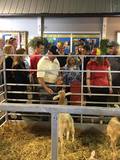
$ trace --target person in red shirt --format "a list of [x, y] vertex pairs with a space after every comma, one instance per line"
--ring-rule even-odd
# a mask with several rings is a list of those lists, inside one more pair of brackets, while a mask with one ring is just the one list
[[42, 42], [38, 41], [36, 44], [36, 46], [35, 50], [33, 54], [30, 58], [30, 67], [31, 71], [30, 74], [31, 76], [30, 77], [31, 83], [37, 83], [37, 79], [36, 74], [38, 72], [32, 70], [37, 70], [37, 64], [40, 59], [42, 56], [44, 52], [44, 46]]
[[[87, 100], [91, 102], [86, 105], [90, 106], [99, 106], [103, 107], [107, 106], [107, 96], [106, 96], [102, 94], [107, 94], [112, 93], [112, 79], [110, 71], [110, 64], [108, 60], [106, 58], [102, 57], [98, 57], [94, 60], [90, 60], [87, 64], [86, 71], [87, 69], [86, 78], [86, 83], [88, 88], [89, 98]], [[101, 94], [102, 95], [97, 95], [97, 94]], [[92, 95], [93, 94], [95, 95]]]
[[[37, 75], [37, 65], [44, 52], [44, 45], [41, 41], [37, 41], [34, 53], [32, 53], [34, 54], [30, 56], [30, 70], [31, 68], [30, 75], [30, 83], [33, 84], [38, 84]], [[33, 98], [32, 99], [36, 101], [37, 100], [39, 99], [39, 94], [37, 93], [32, 95]], [[33, 86], [32, 89], [33, 92], [38, 92], [39, 88], [38, 86]]]

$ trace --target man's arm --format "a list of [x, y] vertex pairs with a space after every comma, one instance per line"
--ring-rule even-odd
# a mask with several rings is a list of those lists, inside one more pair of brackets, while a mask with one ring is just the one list
[[41, 85], [45, 90], [48, 94], [53, 94], [54, 93], [52, 89], [48, 87], [43, 78], [42, 77], [38, 77], [38, 81], [40, 85], [41, 83]]

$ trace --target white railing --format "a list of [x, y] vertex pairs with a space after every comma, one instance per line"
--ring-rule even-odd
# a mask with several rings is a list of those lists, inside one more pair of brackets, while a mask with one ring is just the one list
[[[5, 88], [4, 86], [5, 92], [5, 98], [7, 102], [7, 100], [10, 101], [15, 101], [17, 100], [12, 98], [10, 99], [7, 98], [7, 93], [16, 94], [16, 93], [21, 94], [21, 93], [29, 95], [38, 95], [39, 93], [40, 92], [34, 91], [32, 89], [32, 87], [36, 87], [39, 88], [40, 86], [40, 84], [26, 84], [6, 83], [6, 79], [5, 72], [8, 71], [8, 72], [10, 71], [15, 72], [19, 71], [24, 72], [24, 71], [28, 72], [32, 71], [36, 71], [37, 70], [23, 69], [6, 69], [5, 67], [5, 63], [4, 66], [4, 71], [3, 69], [4, 73], [4, 80]], [[84, 93], [84, 89], [88, 90], [87, 89], [88, 86], [84, 84], [83, 79], [83, 74], [87, 72], [87, 70], [83, 70], [84, 62], [84, 58], [87, 57], [95, 57], [95, 55], [72, 55], [72, 56], [77, 57], [79, 56], [81, 58], [82, 64], [82, 69], [80, 70], [76, 70], [73, 72], [80, 72], [82, 74], [81, 79], [81, 92], [79, 93], [74, 93], [72, 94], [77, 95], [79, 94], [80, 98], [81, 96], [81, 101], [79, 101], [79, 105], [81, 102], [81, 106], [85, 104], [87, 102], [84, 102], [84, 97], [85, 97], [90, 94], [85, 92]], [[19, 86], [23, 87], [24, 86], [31, 87], [31, 90], [27, 91], [23, 93], [21, 90], [21, 92], [12, 90], [7, 90], [8, 86], [9, 87], [11, 86]], [[101, 95], [108, 97], [116, 97], [120, 98], [120, 95], [118, 94], [103, 94], [105, 95], [101, 94], [102, 95], [97, 94], [97, 96], [103, 96]], [[107, 57], [107, 58], [111, 57], [112, 58], [116, 57], [120, 59], [120, 55], [102, 55], [102, 57]], [[109, 105], [113, 105], [113, 103], [119, 104], [120, 106], [120, 103], [118, 102], [110, 102], [112, 101], [108, 102], [108, 100], [106, 105], [111, 106]], [[40, 99], [34, 100], [36, 99], [30, 99], [31, 104], [32, 102], [36, 102], [40, 101]], [[25, 100], [21, 99], [17, 99], [18, 102], [25, 101], [26, 101], [27, 103], [28, 99]], [[60, 70], [60, 72], [72, 72], [74, 71], [64, 70]], [[113, 70], [109, 72], [113, 73], [119, 73], [120, 75], [120, 71], [113, 71]], [[116, 88], [120, 89], [120, 86], [112, 86], [113, 89]], [[71, 87], [69, 86], [64, 84], [64, 85], [61, 86], [63, 87]], [[13, 55], [16, 56], [26, 56], [24, 55]], [[96, 71], [99, 72], [107, 72], [109, 71]], [[98, 86], [102, 88], [106, 86]], [[89, 102], [88, 100], [88, 104], [93, 102]], [[99, 102], [99, 104], [102, 104], [102, 102]], [[91, 95], [94, 95], [92, 92]], [[43, 94], [45, 93], [40, 93], [42, 94]], [[90, 71], [93, 72], [95, 71]], [[90, 86], [93, 87], [95, 86]], [[67, 56], [66, 54], [65, 56]], [[57, 94], [56, 92], [55, 94]], [[97, 102], [96, 103], [97, 105]]]

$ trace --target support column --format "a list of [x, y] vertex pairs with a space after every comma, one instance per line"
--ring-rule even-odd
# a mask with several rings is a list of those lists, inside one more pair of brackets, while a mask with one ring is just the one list
[[44, 29], [44, 17], [41, 17], [41, 37], [43, 37]]
[[52, 113], [51, 118], [51, 143], [52, 141], [51, 146], [51, 156], [52, 158], [50, 159], [54, 160], [58, 160], [58, 128], [57, 130], [58, 124], [58, 114], [56, 113]]
[[105, 17], [103, 19], [103, 24], [102, 35], [102, 39], [106, 39], [107, 37], [107, 19], [109, 18]]
[[100, 39], [102, 39], [103, 31], [103, 17], [101, 17], [100, 20]]

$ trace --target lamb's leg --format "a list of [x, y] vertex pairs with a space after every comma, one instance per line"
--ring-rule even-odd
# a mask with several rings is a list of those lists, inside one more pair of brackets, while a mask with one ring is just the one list
[[64, 155], [64, 144], [63, 137], [61, 137], [60, 140], [60, 153], [63, 157]]
[[112, 153], [112, 160], [117, 160], [117, 151], [116, 144], [116, 140], [111, 140]]
[[117, 160], [117, 152], [116, 147], [116, 143], [111, 144], [113, 145], [113, 146], [112, 159], [113, 160]]
[[111, 140], [111, 147], [113, 152], [116, 152], [117, 148], [116, 147], [116, 140]]
[[73, 143], [75, 139], [74, 136], [74, 132], [72, 135], [72, 141]]
[[118, 153], [114, 152], [112, 154], [112, 160], [117, 160], [117, 154]]
[[64, 148], [65, 148], [63, 140], [64, 139], [60, 140], [60, 151], [59, 160], [64, 160]]
[[66, 139], [68, 142], [69, 138], [70, 133], [68, 129], [66, 135]]
[[71, 132], [72, 138], [72, 142], [74, 142], [75, 138], [75, 131], [74, 124], [73, 122]]

